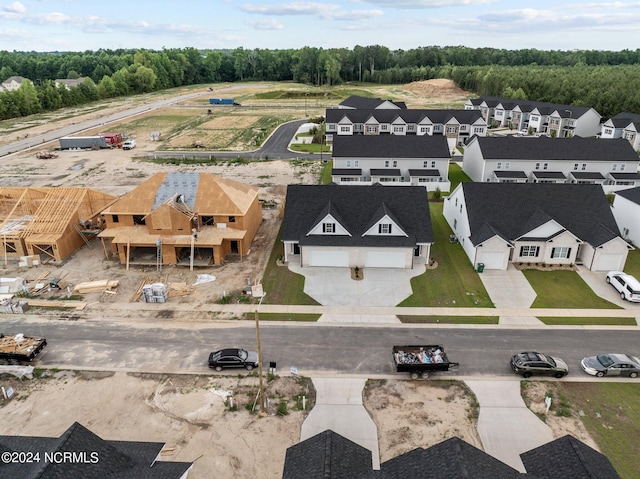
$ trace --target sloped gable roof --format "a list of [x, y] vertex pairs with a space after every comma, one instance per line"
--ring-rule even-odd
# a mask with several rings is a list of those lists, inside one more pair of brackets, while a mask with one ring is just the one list
[[574, 137], [570, 138], [553, 138], [542, 137], [538, 138], [498, 137], [481, 137], [477, 136], [476, 140], [485, 160], [534, 160], [557, 161], [600, 161], [607, 162], [630, 161], [638, 162], [638, 156], [629, 142], [624, 139], [606, 139]]
[[479, 121], [483, 121], [481, 113], [477, 110], [461, 110], [451, 109], [439, 110], [417, 109], [403, 109], [399, 110], [387, 109], [353, 110], [335, 109], [326, 109], [326, 123], [338, 123], [347, 118], [352, 122], [358, 124], [364, 124], [368, 119], [373, 118], [379, 123], [384, 123], [391, 124], [398, 118], [402, 119], [407, 123], [420, 123], [427, 119], [434, 124], [446, 124], [453, 119], [457, 120], [461, 124], [473, 124]]
[[[378, 223], [385, 218], [387, 218], [400, 230], [402, 234], [407, 235], [402, 228], [401, 224], [388, 206], [383, 202], [378, 209], [371, 218], [371, 220], [367, 226], [365, 226], [365, 230], [363, 234], [368, 234], [369, 230], [377, 223]], [[394, 231], [394, 235], [398, 235], [398, 231]]]
[[380, 107], [385, 104], [389, 107], [402, 108], [406, 108], [406, 104], [400, 101], [384, 100], [380, 98], [370, 98], [353, 95], [338, 104], [342, 107], [357, 109], [375, 109]]
[[372, 469], [372, 458], [371, 451], [330, 430], [325, 431], [287, 449], [282, 479], [365, 479], [371, 477]]
[[484, 102], [489, 106], [496, 106], [500, 104], [511, 104], [515, 107], [516, 105], [520, 107], [522, 111], [532, 111], [532, 109], [536, 109], [543, 114], [549, 114], [557, 110], [558, 112], [568, 110], [572, 112], [571, 117], [577, 119], [589, 111], [596, 111], [589, 107], [583, 107], [577, 106], [535, 101], [513, 99], [509, 98], [486, 96], [480, 96], [480, 103]]
[[[426, 192], [423, 187], [413, 186], [402, 187], [331, 185], [288, 185], [282, 231], [282, 240], [297, 242], [301, 245], [349, 246], [413, 247], [418, 243], [433, 243], [433, 235]], [[307, 236], [307, 232], [313, 227], [326, 209], [329, 201], [340, 213], [343, 225], [352, 235], [315, 235]], [[383, 202], [392, 213], [397, 224], [409, 236], [363, 235], [371, 225], [372, 218], [375, 218]]]
[[[42, 458], [46, 452], [51, 453], [69, 451], [82, 455], [80, 461], [63, 461], [56, 463], [41, 461], [32, 463], [20, 464], [0, 465], [0, 477], [19, 477], [23, 479], [47, 479], [93, 477], [117, 477], [123, 479], [138, 479], [142, 477], [150, 479], [179, 479], [191, 467], [192, 463], [155, 461], [165, 444], [153, 442], [109, 441], [101, 438], [76, 422], [58, 438], [53, 438], [26, 436], [0, 436], [0, 449], [7, 450], [40, 452]], [[97, 454], [97, 460], [93, 454]]]
[[640, 205], [640, 187], [633, 187], [635, 188], [623, 189], [625, 190], [616, 191], [615, 194], [624, 198], [636, 204]]
[[170, 172], [155, 174], [128, 193], [124, 195], [102, 213], [107, 214], [127, 214], [146, 215], [177, 194], [183, 195], [185, 202], [191, 210], [201, 215], [240, 215], [246, 213], [258, 195], [258, 188], [253, 186], [207, 173], [181, 172]]
[[447, 140], [444, 136], [414, 135], [339, 135], [334, 137], [332, 157], [337, 158], [345, 157], [358, 158], [365, 158], [369, 157], [380, 158], [451, 158]]
[[453, 437], [427, 449], [419, 448], [385, 462], [380, 466], [384, 479], [436, 479], [449, 478], [472, 479], [522, 479], [523, 475], [518, 471], [491, 456], [479, 449], [456, 437]]
[[310, 234], [311, 230], [317, 227], [319, 223], [323, 221], [326, 218], [330, 216], [338, 223], [348, 232], [348, 230], [342, 217], [342, 216], [331, 200], [329, 200], [326, 205], [326, 206], [320, 213], [317, 218], [313, 223], [310, 229], [306, 234]]
[[603, 244], [619, 236], [619, 230], [608, 202], [600, 185], [592, 184], [498, 183], [461, 183], [463, 190], [473, 243], [478, 244], [482, 239], [480, 232], [485, 231], [487, 222], [506, 238], [513, 240], [523, 234], [538, 210], [542, 210], [575, 236], [595, 247]]
[[620, 479], [620, 477], [606, 457], [602, 454], [570, 435], [567, 435], [534, 449], [521, 454], [520, 456], [527, 471], [539, 479], [553, 479], [566, 477], [592, 479]]

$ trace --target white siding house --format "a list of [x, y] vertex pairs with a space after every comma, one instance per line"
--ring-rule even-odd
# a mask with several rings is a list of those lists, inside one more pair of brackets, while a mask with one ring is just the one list
[[583, 264], [591, 270], [623, 269], [629, 251], [632, 247], [619, 235], [617, 225], [602, 189], [595, 185], [566, 184], [460, 183], [444, 201], [443, 214], [455, 236], [476, 269], [482, 263], [485, 269], [507, 270], [508, 263], [560, 265]]

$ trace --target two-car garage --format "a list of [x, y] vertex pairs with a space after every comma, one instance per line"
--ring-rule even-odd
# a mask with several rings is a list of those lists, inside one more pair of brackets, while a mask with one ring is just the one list
[[385, 250], [381, 248], [372, 249], [356, 248], [349, 249], [306, 247], [302, 247], [302, 260], [303, 266], [318, 267], [353, 267], [357, 266], [367, 268], [412, 268], [412, 256], [413, 250], [408, 248], [401, 249], [397, 248]]

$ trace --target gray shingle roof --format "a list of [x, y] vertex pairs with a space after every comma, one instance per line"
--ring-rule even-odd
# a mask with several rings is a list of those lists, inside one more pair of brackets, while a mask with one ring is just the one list
[[[418, 243], [434, 243], [426, 191], [423, 187], [415, 186], [400, 187], [335, 185], [288, 185], [282, 231], [282, 241], [297, 241], [301, 245], [350, 246], [414, 247]], [[398, 226], [409, 236], [363, 236], [372, 222], [379, 219], [382, 206], [391, 213]], [[340, 218], [340, 222], [352, 235], [306, 235], [321, 220], [329, 204]]]
[[341, 106], [350, 108], [359, 109], [374, 109], [387, 101], [394, 104], [399, 108], [406, 108], [405, 102], [399, 101], [386, 100], [379, 98], [370, 98], [353, 95], [339, 103]]
[[462, 124], [473, 124], [479, 121], [484, 122], [480, 111], [476, 110], [457, 110], [451, 109], [443, 110], [409, 109], [396, 110], [390, 109], [356, 110], [340, 109], [326, 109], [326, 123], [338, 123], [345, 118], [356, 124], [363, 124], [372, 119], [380, 123], [392, 123], [396, 120], [403, 120], [407, 123], [420, 123], [423, 119], [428, 119], [435, 124], [445, 124], [452, 121]]
[[432, 136], [428, 135], [352, 135], [336, 135], [333, 140], [332, 157], [337, 158], [347, 157], [354, 158], [433, 158], [450, 159], [450, 153], [447, 139], [441, 135]]
[[[120, 479], [178, 479], [191, 467], [192, 463], [160, 461], [154, 462], [164, 446], [164, 443], [148, 442], [114, 441], [104, 440], [76, 422], [58, 438], [53, 438], [26, 436], [0, 436], [0, 449], [7, 450], [40, 452], [41, 461], [27, 464], [0, 464], [0, 477], [19, 477], [23, 479], [50, 479], [116, 477]], [[45, 452], [49, 453], [64, 452], [71, 452], [82, 454], [83, 461], [48, 463], [44, 461]], [[92, 454], [97, 454], [97, 462]]]
[[467, 479], [522, 479], [523, 475], [518, 471], [462, 440], [457, 437], [453, 437], [427, 449], [419, 448], [385, 462], [381, 466], [382, 475], [384, 479], [450, 479], [454, 478]]
[[532, 139], [532, 138], [505, 137], [475, 137], [485, 160], [493, 159], [498, 160], [542, 160], [551, 161], [555, 160], [564, 161], [603, 161], [608, 162], [631, 161], [638, 162], [639, 158], [632, 145], [626, 139], [606, 139], [574, 137], [570, 138], [551, 138], [543, 137]]
[[595, 247], [603, 244], [619, 236], [619, 230], [601, 186], [594, 184], [554, 184], [532, 183], [462, 183], [472, 238], [472, 243], [476, 245], [485, 241], [494, 235], [485, 226], [490, 226], [504, 238], [512, 241], [528, 233], [536, 224], [531, 222], [532, 217], [540, 218], [537, 223], [543, 224], [548, 218], [552, 218], [577, 237]]
[[366, 479], [372, 476], [372, 456], [371, 451], [330, 430], [325, 431], [287, 449], [282, 479]]
[[630, 201], [640, 205], [640, 187], [635, 187], [627, 189], [624, 190], [616, 191], [615, 194], [624, 198]]
[[584, 479], [620, 479], [620, 477], [606, 457], [572, 436], [567, 435], [520, 455], [526, 470], [540, 479], [556, 479], [561, 478]]
[[566, 176], [562, 172], [542, 171], [538, 171], [534, 170], [532, 173], [536, 178], [541, 179], [557, 179], [566, 180]]
[[528, 177], [524, 171], [516, 170], [494, 170], [493, 173], [497, 178], [512, 179], [525, 179]]
[[513, 99], [501, 97], [483, 96], [472, 102], [476, 106], [485, 101], [489, 107], [494, 107], [501, 103], [508, 109], [507, 105], [511, 107], [511, 109], [517, 105], [523, 111], [531, 111], [536, 108], [544, 114], [549, 114], [557, 110], [559, 114], [569, 116], [564, 110], [567, 110], [571, 111], [571, 118], [579, 118], [593, 108], [543, 102]]

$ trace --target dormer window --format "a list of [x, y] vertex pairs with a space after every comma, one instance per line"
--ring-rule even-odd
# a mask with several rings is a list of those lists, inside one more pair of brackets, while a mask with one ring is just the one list
[[335, 223], [323, 223], [323, 233], [335, 233]]
[[383, 223], [384, 224], [379, 224], [379, 234], [391, 234], [392, 226], [391, 224], [387, 224]]

